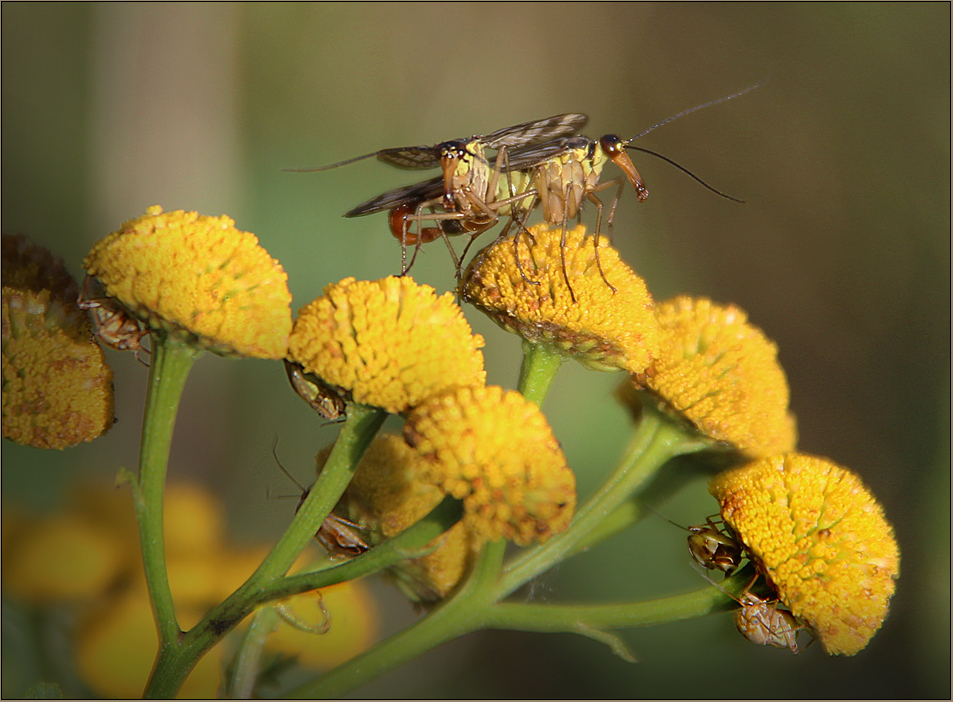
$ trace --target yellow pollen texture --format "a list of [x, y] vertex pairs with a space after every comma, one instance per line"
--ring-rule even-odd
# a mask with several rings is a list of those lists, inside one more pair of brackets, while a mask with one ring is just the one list
[[24, 236], [3, 237], [2, 338], [2, 367], [3, 381], [2, 426], [3, 436], [18, 443], [39, 448], [63, 449], [96, 438], [106, 432], [114, 423], [114, 402], [112, 374], [99, 345], [95, 342], [88, 317], [76, 304], [78, 287], [61, 262], [44, 249], [28, 242]]
[[422, 478], [463, 501], [465, 510], [464, 522], [481, 542], [506, 538], [520, 545], [544, 540], [568, 528], [576, 503], [575, 478], [543, 414], [519, 393], [492, 386], [457, 389], [434, 398], [409, 414], [404, 431], [405, 438], [423, 458]]
[[766, 458], [716, 476], [709, 484], [709, 492], [720, 501], [723, 518], [739, 536], [759, 568], [795, 616], [808, 624], [829, 654], [854, 655], [865, 647], [885, 619], [899, 572], [899, 550], [891, 528], [879, 504], [855, 474], [823, 458], [793, 453]]
[[331, 385], [349, 392], [355, 402], [380, 407], [392, 413], [402, 413], [433, 395], [454, 386], [481, 385], [485, 382], [482, 352], [483, 338], [473, 333], [450, 293], [437, 297], [433, 288], [415, 283], [410, 277], [392, 277], [376, 281], [358, 281], [348, 278], [326, 287], [323, 295], [300, 309], [289, 344], [289, 358]]
[[567, 232], [565, 246], [561, 245], [562, 228], [540, 224], [519, 236], [519, 265], [512, 237], [498, 241], [475, 255], [473, 263], [464, 276], [461, 297], [479, 308], [505, 329], [535, 343], [546, 343], [594, 370], [626, 370], [633, 373], [644, 372], [658, 348], [658, 326], [653, 313], [654, 304], [645, 284], [620, 258], [604, 236], [599, 239], [597, 261], [595, 237], [588, 237], [582, 224]]
[[649, 389], [668, 407], [686, 418], [702, 433], [718, 441], [727, 442], [752, 457], [760, 457], [795, 449], [797, 424], [788, 410], [789, 392], [785, 374], [777, 359], [777, 347], [757, 328], [747, 322], [746, 313], [733, 305], [719, 306], [706, 299], [679, 297], [658, 305], [656, 313], [661, 329], [661, 347], [652, 369], [646, 374], [636, 376], [636, 382]]
[[181, 335], [219, 354], [274, 359], [285, 357], [291, 327], [290, 296], [285, 270], [260, 245], [253, 234], [235, 229], [233, 220], [226, 216], [211, 217], [183, 211], [163, 212], [160, 206], [152, 206], [144, 216], [123, 223], [120, 229], [96, 243], [84, 261], [84, 268], [101, 282], [107, 293], [152, 327]]
[[[377, 437], [365, 453], [346, 492], [347, 501], [352, 519], [378, 532], [382, 539], [388, 539], [404, 531], [429, 513], [444, 497], [444, 491], [420, 479], [421, 458], [400, 436], [385, 434]], [[469, 569], [476, 553], [468, 530], [461, 520], [430, 545], [432, 551], [403, 562], [397, 567], [396, 578], [410, 588], [414, 600], [432, 601], [444, 598], [457, 584]]]

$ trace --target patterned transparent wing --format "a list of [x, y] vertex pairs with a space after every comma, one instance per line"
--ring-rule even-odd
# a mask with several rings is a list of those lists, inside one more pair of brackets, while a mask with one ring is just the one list
[[587, 137], [577, 136], [552, 140], [544, 143], [515, 148], [507, 152], [507, 162], [504, 167], [503, 171], [518, 171], [528, 169], [557, 157], [569, 151], [580, 149], [587, 150], [593, 142]]
[[488, 148], [497, 149], [504, 147], [509, 148], [537, 144], [562, 137], [570, 136], [582, 128], [588, 121], [588, 116], [580, 113], [566, 113], [501, 129], [483, 137], [482, 141]]
[[402, 147], [386, 149], [376, 152], [378, 160], [398, 168], [413, 170], [420, 170], [438, 167], [440, 163], [440, 152], [438, 146], [416, 146], [412, 147]]
[[392, 209], [400, 205], [436, 199], [443, 195], [443, 179], [441, 175], [432, 179], [417, 184], [405, 186], [381, 194], [355, 207], [343, 216], [347, 217], [356, 217]]

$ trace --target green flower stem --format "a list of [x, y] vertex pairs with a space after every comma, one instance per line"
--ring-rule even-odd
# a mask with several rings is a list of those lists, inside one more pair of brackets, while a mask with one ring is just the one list
[[677, 492], [691, 482], [706, 474], [694, 467], [680, 464], [679, 460], [670, 461], [652, 478], [650, 483], [638, 495], [627, 500], [604, 518], [598, 525], [575, 544], [568, 555], [574, 555], [584, 551], [624, 530], [652, 514], [652, 508], [661, 506]]
[[339, 697], [416, 658], [440, 644], [484, 627], [485, 616], [492, 603], [491, 594], [493, 585], [499, 574], [506, 545], [505, 540], [485, 545], [469, 579], [460, 592], [411, 626], [381, 642], [371, 649], [323, 675], [314, 681], [289, 692], [284, 696], [290, 698], [334, 698]]
[[198, 660], [227, 633], [258, 606], [268, 602], [365, 576], [382, 570], [407, 558], [409, 554], [425, 549], [433, 540], [456, 523], [463, 516], [462, 503], [448, 496], [424, 518], [397, 536], [359, 556], [338, 565], [319, 570], [276, 579], [256, 592], [248, 592], [241, 588], [207, 614], [199, 624], [182, 636], [181, 645], [170, 647], [161, 652], [146, 697], [159, 698], [173, 696]]
[[499, 600], [574, 552], [577, 543], [597, 528], [604, 519], [626, 501], [672, 457], [709, 447], [709, 443], [684, 429], [681, 425], [646, 404], [635, 434], [618, 468], [588, 502], [579, 509], [569, 529], [541, 545], [526, 551], [505, 569], [497, 590]]
[[524, 354], [519, 377], [518, 388], [525, 398], [540, 407], [558, 371], [564, 361], [565, 357], [544, 343], [534, 343], [524, 340], [522, 346]]
[[339, 500], [350, 481], [362, 456], [387, 417], [387, 413], [383, 409], [352, 403], [347, 407], [347, 416], [332, 450], [319, 476], [289, 527], [258, 569], [238, 592], [250, 592], [260, 589], [263, 584], [286, 573], [300, 553], [313, 537]]
[[142, 431], [138, 479], [134, 485], [134, 503], [139, 530], [146, 582], [157, 624], [161, 650], [174, 644], [181, 632], [176, 617], [166, 567], [163, 527], [163, 497], [170, 448], [177, 411], [186, 380], [194, 361], [203, 352], [168, 336], [155, 333], [152, 337], [152, 358]]
[[563, 632], [582, 633], [585, 629], [599, 630], [642, 627], [699, 617], [715, 612], [733, 609], [734, 601], [730, 595], [739, 593], [750, 580], [750, 571], [746, 569], [721, 584], [726, 593], [710, 585], [696, 591], [652, 600], [627, 603], [588, 605], [563, 605], [516, 603], [500, 603], [484, 614], [485, 628], [508, 629], [541, 632]]
[[387, 416], [383, 410], [358, 404], [350, 404], [339, 436], [318, 479], [287, 530], [260, 566], [239, 589], [216, 608], [178, 644], [160, 647], [158, 658], [145, 693], [146, 697], [173, 697], [199, 658], [250, 612], [254, 605], [259, 603], [266, 588], [284, 575], [330, 513], [347, 486], [361, 457]]
[[278, 614], [274, 607], [266, 606], [258, 610], [252, 618], [242, 638], [228, 681], [228, 687], [225, 697], [231, 699], [252, 699], [260, 669], [261, 653], [268, 638], [275, 629], [279, 619]]

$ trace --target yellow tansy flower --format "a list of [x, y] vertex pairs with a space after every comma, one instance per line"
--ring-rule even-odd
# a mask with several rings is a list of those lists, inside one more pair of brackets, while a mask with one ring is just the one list
[[709, 491], [720, 502], [722, 515], [743, 543], [755, 564], [793, 614], [811, 628], [829, 654], [853, 655], [862, 650], [884, 622], [899, 573], [899, 550], [890, 525], [886, 520], [881, 507], [855, 474], [823, 458], [790, 453], [760, 460], [716, 476], [709, 484]]
[[25, 237], [4, 235], [2, 249], [2, 418], [3, 436], [18, 443], [40, 448], [62, 449], [101, 436], [114, 423], [114, 403], [112, 375], [99, 345], [94, 341], [88, 316], [76, 305], [78, 287], [61, 262], [43, 248], [31, 244]]
[[485, 383], [482, 352], [483, 338], [473, 333], [450, 293], [437, 297], [432, 287], [417, 284], [409, 277], [391, 277], [377, 281], [357, 281], [351, 277], [325, 287], [324, 294], [300, 310], [289, 344], [289, 358], [327, 383], [348, 393], [355, 402], [382, 408], [391, 413], [401, 413], [437, 393], [454, 386]]
[[[653, 314], [653, 301], [644, 282], [629, 269], [605, 238], [599, 238], [597, 262], [595, 238], [587, 238], [585, 227], [581, 225], [567, 232], [565, 249], [561, 245], [562, 228], [542, 224], [532, 227], [520, 237], [518, 265], [512, 237], [496, 242], [476, 255], [463, 278], [461, 297], [488, 315], [503, 328], [533, 343], [545, 343], [566, 356], [571, 356], [590, 369], [608, 371], [621, 369], [636, 373], [645, 370], [658, 348], [658, 326]], [[561, 251], [565, 252], [565, 270]]]
[[703, 434], [755, 457], [793, 450], [796, 442], [795, 420], [788, 411], [789, 393], [786, 377], [777, 359], [777, 347], [757, 328], [747, 322], [746, 314], [734, 305], [719, 306], [706, 299], [695, 299], [683, 296], [658, 305], [656, 313], [661, 329], [661, 348], [652, 367], [645, 373], [636, 375], [636, 382], [651, 391], [665, 406], [688, 420]]
[[285, 270], [260, 245], [253, 234], [237, 230], [231, 218], [202, 216], [195, 212], [175, 211], [164, 214], [160, 206], [152, 206], [144, 216], [123, 223], [120, 229], [96, 243], [84, 261], [84, 268], [101, 283], [107, 294], [152, 328], [164, 330], [221, 355], [236, 355], [275, 359], [285, 357], [291, 325], [290, 297]]
[[[426, 468], [418, 453], [399, 436], [384, 434], [376, 437], [365, 453], [346, 492], [343, 502], [347, 507], [349, 518], [367, 529], [369, 541], [376, 543], [396, 536], [428, 514], [445, 496], [444, 490], [422, 480], [422, 469]], [[461, 520], [438, 538], [423, 555], [404, 561], [391, 572], [401, 590], [415, 601], [435, 601], [443, 598], [458, 584], [472, 564], [477, 544]], [[330, 451], [326, 449], [318, 457], [319, 470]]]
[[575, 478], [543, 414], [519, 393], [492, 386], [458, 389], [433, 398], [409, 413], [404, 430], [405, 437], [424, 460], [423, 480], [437, 485], [448, 494], [462, 500], [465, 508], [464, 524], [481, 542], [506, 538], [520, 545], [544, 540], [568, 528], [576, 503]]

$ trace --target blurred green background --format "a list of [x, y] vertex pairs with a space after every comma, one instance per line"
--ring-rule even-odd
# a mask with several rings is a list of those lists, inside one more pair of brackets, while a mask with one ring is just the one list
[[[744, 642], [726, 615], [621, 633], [640, 663], [626, 664], [596, 642], [576, 636], [486, 632], [456, 641], [357, 692], [360, 697], [948, 697], [950, 689], [950, 4], [196, 4], [2, 4], [2, 230], [26, 234], [63, 257], [76, 276], [89, 245], [152, 204], [231, 216], [286, 267], [296, 310], [342, 277], [375, 278], [399, 271], [399, 252], [382, 215], [346, 221], [339, 215], [375, 193], [418, 179], [370, 160], [324, 174], [292, 174], [281, 169], [323, 164], [385, 147], [432, 143], [572, 110], [590, 114], [589, 134], [630, 136], [686, 108], [770, 79], [754, 93], [670, 123], [641, 140], [747, 204], [721, 200], [663, 162], [633, 153], [652, 196], [642, 205], [627, 190], [616, 218], [615, 243], [659, 300], [684, 292], [738, 304], [776, 341], [791, 385], [802, 450], [827, 456], [859, 472], [882, 502], [901, 542], [902, 570], [890, 617], [866, 651], [851, 659], [828, 658], [817, 644], [798, 657]], [[235, 538], [273, 540], [290, 518], [294, 503], [266, 496], [292, 490], [270, 457], [273, 436], [285, 466], [310, 483], [313, 454], [334, 437], [288, 389], [281, 364], [206, 356], [198, 362], [187, 387], [172, 454], [171, 475], [201, 480], [227, 499]], [[698, 588], [681, 532], [656, 518], [545, 575], [530, 593], [537, 601], [635, 599]], [[111, 480], [120, 466], [134, 467], [147, 372], [128, 354], [108, 353], [116, 374], [118, 423], [105, 438], [64, 452], [42, 452], [3, 442], [2, 497], [41, 509], [53, 508], [76, 478]], [[586, 494], [616, 461], [630, 432], [629, 420], [608, 396], [620, 377], [565, 365], [544, 407]], [[467, 309], [475, 330], [485, 335], [489, 382], [514, 387], [519, 363], [519, 341]], [[447, 291], [454, 281], [447, 252], [435, 242], [412, 270], [416, 279]], [[715, 506], [699, 482], [663, 508], [681, 523], [699, 523]], [[414, 618], [410, 605], [378, 586], [390, 631]], [[28, 664], [4, 668], [4, 696], [19, 694], [30, 681]]]

